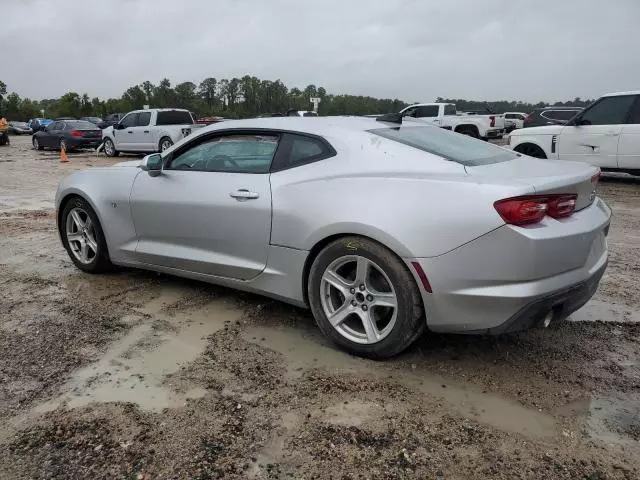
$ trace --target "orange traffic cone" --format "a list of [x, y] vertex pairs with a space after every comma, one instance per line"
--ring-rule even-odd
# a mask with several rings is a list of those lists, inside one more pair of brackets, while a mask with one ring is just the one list
[[69, 162], [65, 148], [62, 146], [61, 145], [60, 154], [60, 163], [64, 163]]

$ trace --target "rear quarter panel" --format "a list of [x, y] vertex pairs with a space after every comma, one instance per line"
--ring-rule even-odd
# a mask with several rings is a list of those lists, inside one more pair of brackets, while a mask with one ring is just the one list
[[137, 168], [129, 166], [119, 167], [110, 167], [77, 172], [64, 179], [60, 184], [56, 196], [56, 209], [59, 217], [65, 200], [72, 195], [80, 196], [90, 204], [98, 216], [105, 235], [111, 259], [115, 263], [125, 263], [134, 260], [132, 255], [137, 241], [131, 215], [129, 199], [134, 178], [140, 172]]
[[485, 184], [467, 175], [463, 166], [394, 142], [382, 141], [369, 135], [372, 141], [348, 147], [330, 139], [339, 154], [335, 157], [271, 175], [273, 212], [271, 244], [309, 251], [315, 244], [328, 237], [340, 234], [355, 234], [369, 237], [385, 245], [401, 257], [429, 257], [443, 254], [496, 228], [504, 223], [492, 206], [495, 200], [526, 192], [529, 187], [504, 184]]

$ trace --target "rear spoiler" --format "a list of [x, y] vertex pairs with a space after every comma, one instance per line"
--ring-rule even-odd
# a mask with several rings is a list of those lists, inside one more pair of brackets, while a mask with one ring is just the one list
[[376, 118], [376, 121], [391, 123], [395, 123], [402, 124], [402, 121], [403, 117], [401, 113], [391, 113], [383, 115], [382, 115]]

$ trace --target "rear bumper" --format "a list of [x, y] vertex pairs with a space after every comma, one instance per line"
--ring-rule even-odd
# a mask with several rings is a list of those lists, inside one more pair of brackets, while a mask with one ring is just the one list
[[102, 138], [97, 138], [95, 139], [70, 139], [66, 141], [68, 148], [97, 148], [102, 142]]
[[505, 129], [498, 129], [494, 130], [488, 130], [486, 133], [486, 138], [496, 138], [504, 135], [505, 133]]
[[561, 290], [552, 293], [530, 303], [524, 307], [505, 322], [499, 326], [477, 331], [470, 331], [466, 333], [493, 334], [511, 333], [529, 329], [542, 325], [547, 315], [551, 314], [551, 322], [564, 319], [585, 305], [593, 296], [606, 269], [607, 261], [586, 280]]
[[421, 288], [428, 326], [432, 331], [462, 333], [500, 333], [525, 329], [536, 325], [552, 310], [556, 318], [569, 315], [589, 300], [596, 290], [607, 264], [608, 256], [606, 237], [610, 220], [610, 211], [601, 199], [597, 198], [592, 205], [563, 220], [548, 219], [538, 226], [530, 228], [503, 226], [446, 254], [436, 257], [411, 259], [407, 262], [420, 286], [420, 280], [411, 264], [417, 261], [425, 272], [432, 287], [432, 294]]

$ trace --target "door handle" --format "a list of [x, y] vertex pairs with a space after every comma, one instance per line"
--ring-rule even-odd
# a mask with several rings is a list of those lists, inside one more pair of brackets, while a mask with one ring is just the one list
[[234, 192], [231, 192], [229, 195], [239, 201], [243, 201], [253, 199], [258, 199], [260, 195], [256, 192], [252, 192], [246, 189], [239, 189]]
[[145, 130], [144, 133], [150, 133], [150, 131], [149, 130]]
[[614, 132], [610, 132], [605, 135], [608, 136], [615, 137], [619, 135], [619, 134]]
[[129, 134], [133, 134], [133, 131], [128, 131]]

